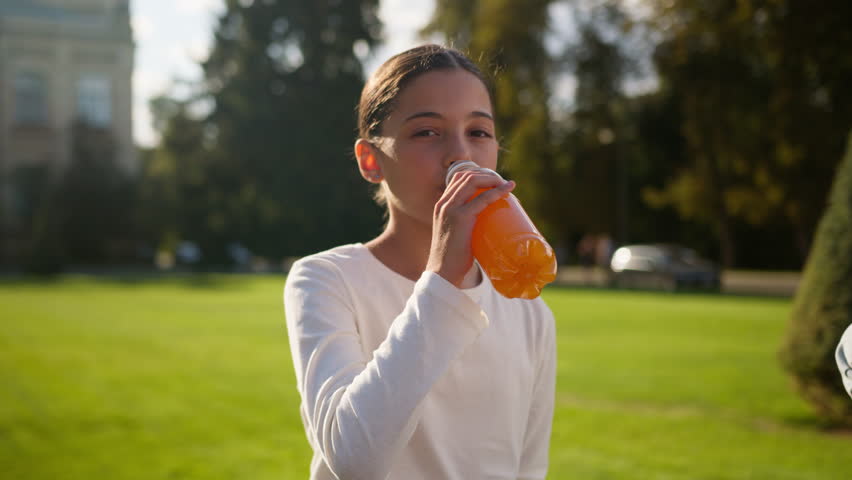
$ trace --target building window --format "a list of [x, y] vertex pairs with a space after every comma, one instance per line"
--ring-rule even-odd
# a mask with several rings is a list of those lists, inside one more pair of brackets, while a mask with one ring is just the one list
[[14, 79], [14, 98], [15, 123], [22, 125], [45, 125], [47, 122], [47, 82], [44, 75], [36, 72], [19, 72]]
[[104, 75], [84, 75], [78, 80], [77, 89], [77, 118], [89, 125], [97, 127], [106, 127], [110, 125], [112, 116], [111, 99], [111, 82], [109, 77]]

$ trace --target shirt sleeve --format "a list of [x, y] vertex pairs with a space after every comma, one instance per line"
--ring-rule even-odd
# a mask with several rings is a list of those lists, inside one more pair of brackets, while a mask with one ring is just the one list
[[468, 344], [472, 343], [489, 322], [479, 306], [460, 290], [436, 274], [427, 272], [419, 279], [403, 310], [393, 321], [386, 338], [371, 355], [363, 353], [353, 303], [349, 300], [345, 280], [337, 266], [326, 260], [315, 258], [295, 264], [288, 277], [284, 293], [285, 312], [291, 351], [302, 401], [301, 412], [309, 440], [336, 476], [349, 479], [384, 479], [390, 470], [393, 459], [410, 438], [417, 424], [419, 405], [431, 388]]
[[556, 373], [556, 357], [555, 324], [553, 314], [547, 306], [543, 305], [544, 312], [543, 331], [539, 345], [539, 356], [533, 388], [533, 396], [528, 419], [520, 465], [519, 478], [523, 480], [545, 480], [548, 468], [548, 457], [554, 409]]
[[836, 361], [841, 374], [843, 385], [848, 394], [852, 397], [852, 325], [850, 325], [844, 333], [840, 341], [836, 350]]

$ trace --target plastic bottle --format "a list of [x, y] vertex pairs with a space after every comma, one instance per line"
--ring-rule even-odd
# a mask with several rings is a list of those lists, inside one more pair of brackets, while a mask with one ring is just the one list
[[[542, 288], [555, 279], [557, 268], [556, 258], [551, 247], [535, 227], [515, 196], [511, 194], [494, 202], [479, 214], [473, 231], [472, 244], [473, 255], [488, 276], [497, 291], [508, 298], [534, 299], [539, 296]], [[453, 163], [448, 171], [445, 180], [447, 184], [456, 172], [470, 170], [485, 172], [498, 176], [493, 170], [481, 167], [470, 161]], [[471, 199], [487, 190], [481, 188]]]

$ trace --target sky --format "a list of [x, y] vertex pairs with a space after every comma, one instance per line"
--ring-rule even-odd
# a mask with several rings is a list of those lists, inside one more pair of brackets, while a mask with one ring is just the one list
[[[224, 0], [131, 0], [131, 22], [133, 27], [136, 50], [133, 80], [133, 136], [138, 145], [147, 147], [154, 146], [158, 140], [152, 127], [148, 101], [153, 97], [169, 91], [175, 79], [196, 80], [202, 78], [199, 62], [206, 58], [211, 45], [212, 33], [218, 17], [224, 10]], [[369, 56], [365, 66], [367, 75], [391, 55], [421, 43], [415, 34], [430, 18], [434, 5], [433, 0], [381, 0], [379, 13], [384, 29], [384, 43]]]

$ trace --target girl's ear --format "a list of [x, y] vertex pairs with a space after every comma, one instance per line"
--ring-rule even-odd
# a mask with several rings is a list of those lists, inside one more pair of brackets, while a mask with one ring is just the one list
[[355, 154], [358, 164], [359, 170], [363, 178], [369, 182], [374, 183], [381, 183], [383, 177], [380, 166], [377, 159], [379, 153], [377, 148], [373, 144], [366, 140], [362, 139], [358, 139], [355, 144]]

